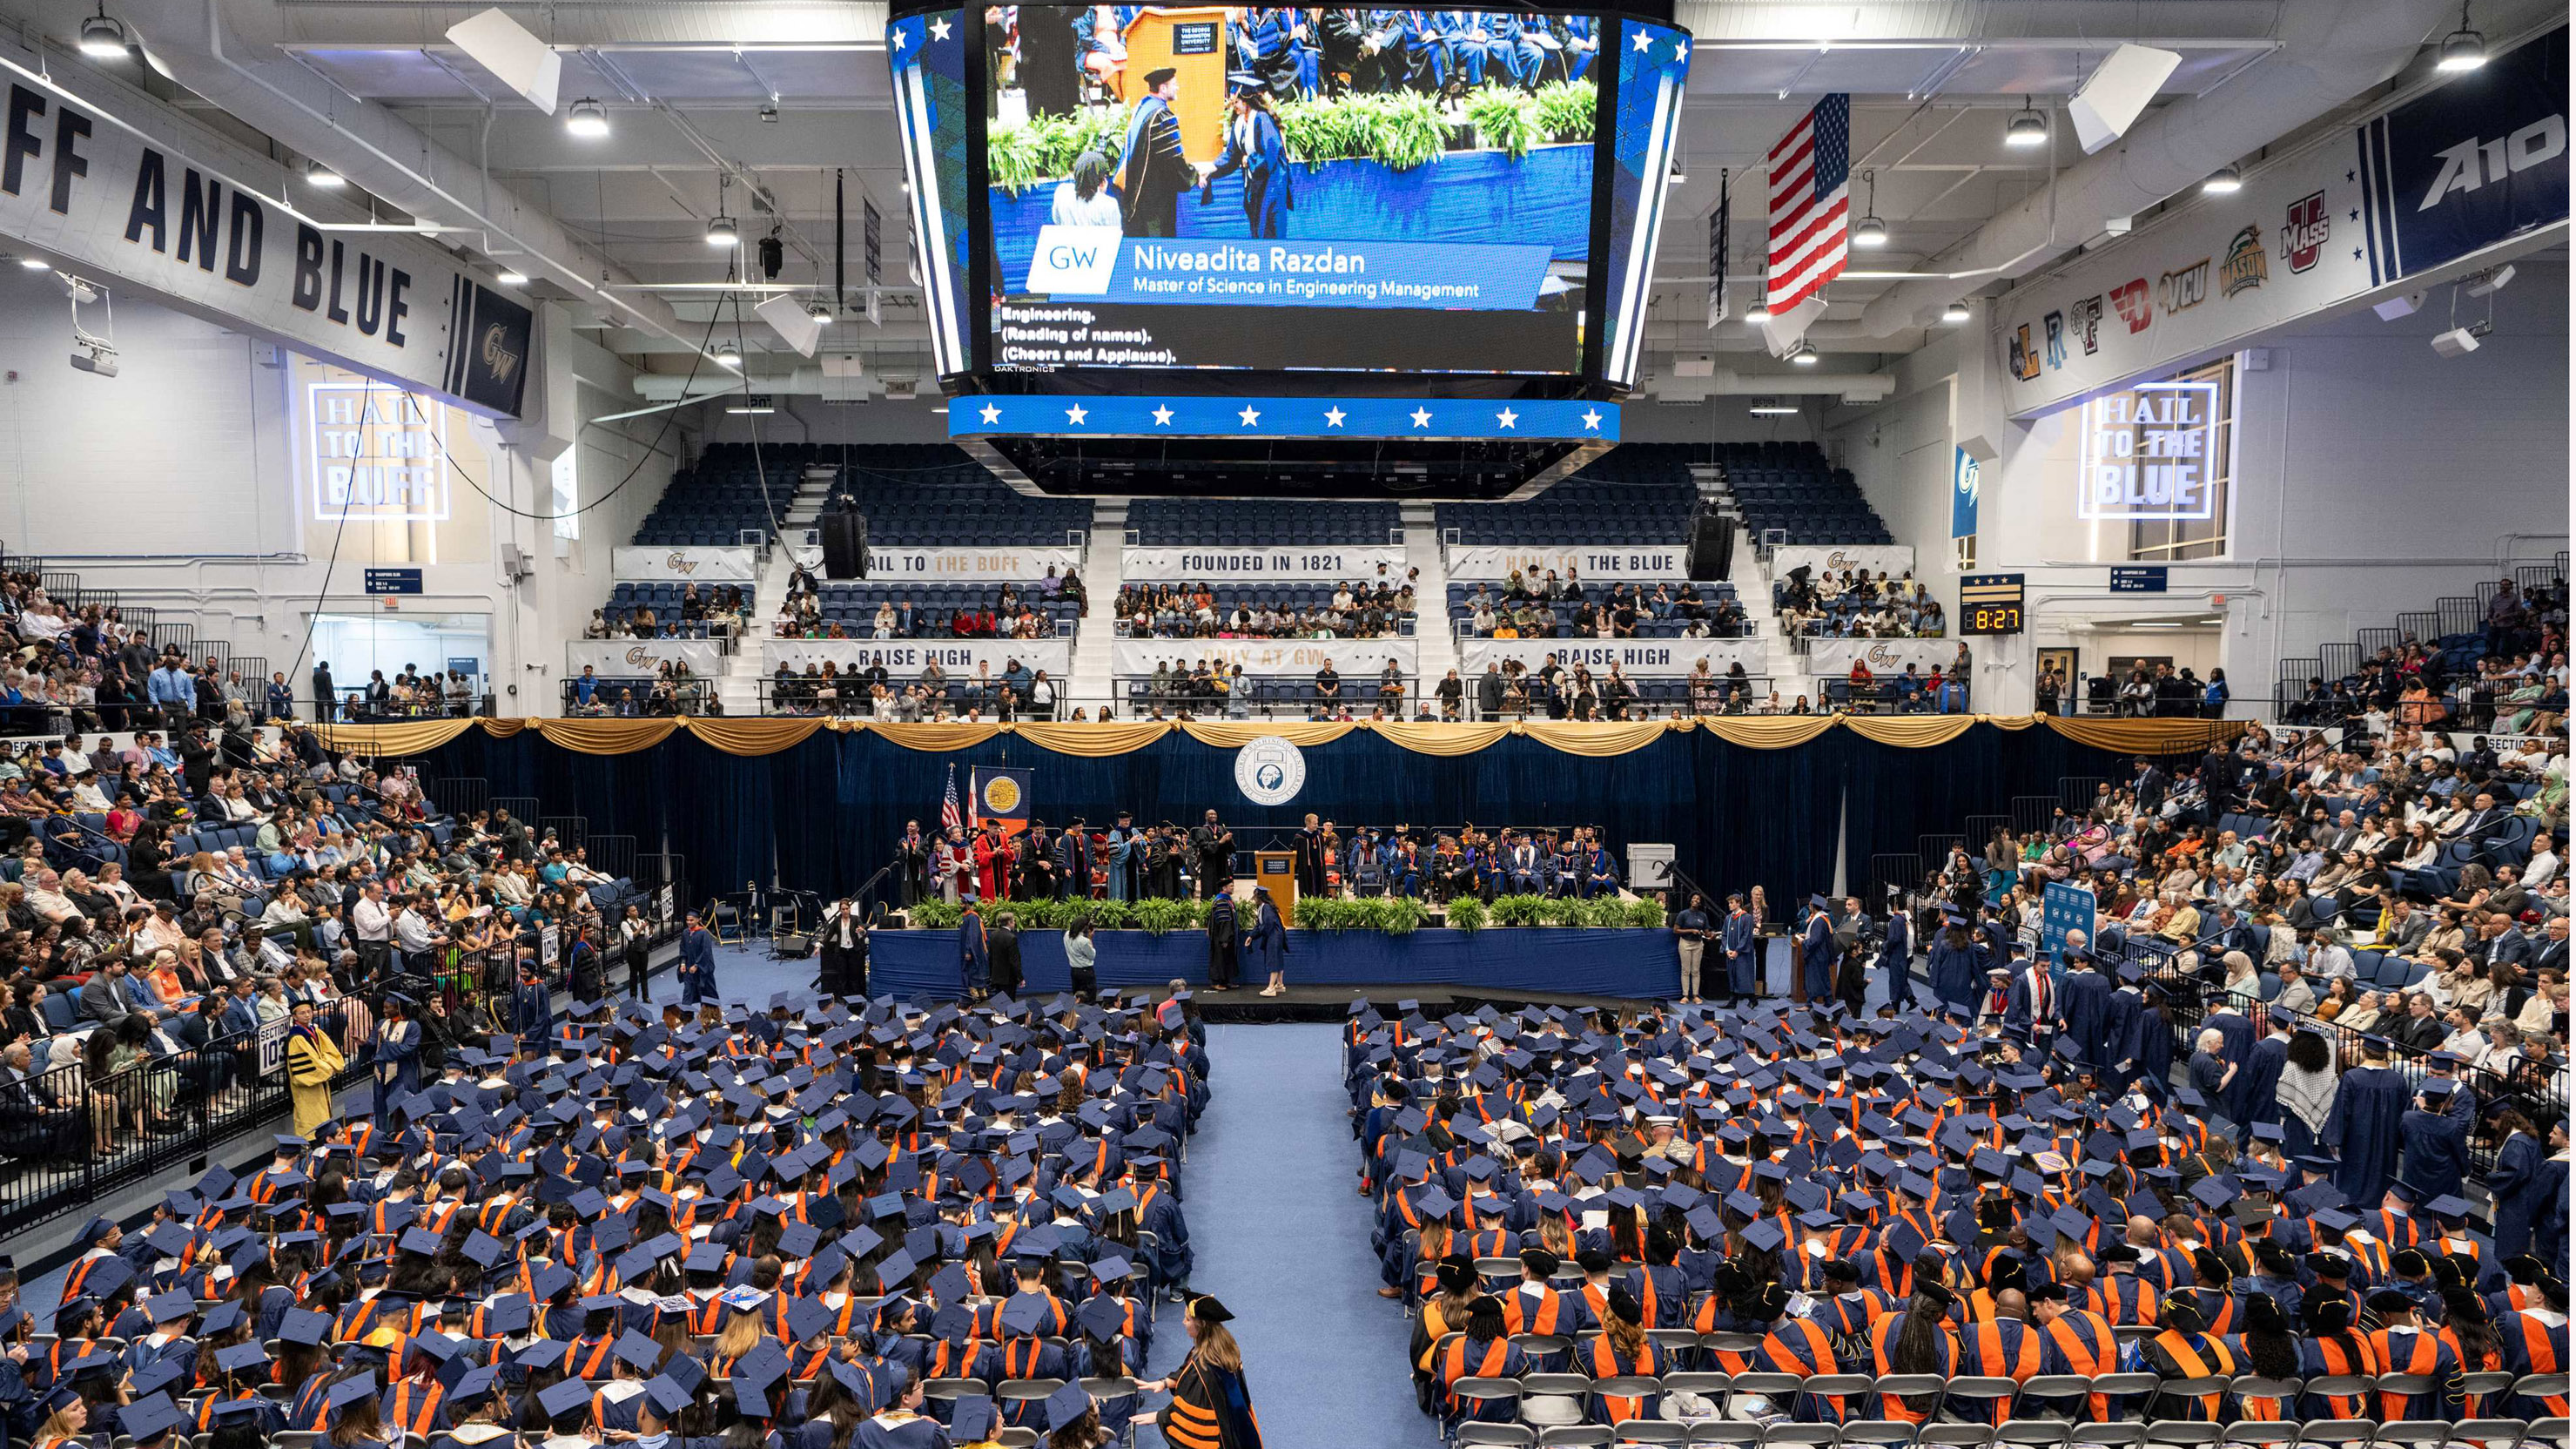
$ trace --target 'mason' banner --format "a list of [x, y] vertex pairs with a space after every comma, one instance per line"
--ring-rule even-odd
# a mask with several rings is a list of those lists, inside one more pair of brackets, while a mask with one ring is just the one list
[[1754, 639], [1478, 639], [1458, 640], [1461, 674], [1470, 681], [1484, 673], [1487, 664], [1518, 660], [1534, 673], [1551, 658], [1568, 670], [1580, 665], [1595, 674], [1605, 673], [1614, 662], [1625, 675], [1656, 678], [1688, 676], [1703, 659], [1714, 674], [1723, 675], [1737, 662], [1757, 676], [1766, 664], [1765, 645]]
[[714, 641], [682, 639], [568, 641], [566, 648], [567, 677], [578, 676], [586, 665], [602, 678], [637, 678], [655, 675], [663, 663], [685, 664], [691, 673], [702, 677], [720, 676], [724, 669], [723, 647]]
[[1164, 547], [1126, 547], [1121, 554], [1121, 576], [1124, 581], [1234, 581], [1268, 579], [1290, 580], [1373, 581], [1380, 577], [1400, 582], [1407, 564], [1402, 546], [1322, 546], [1290, 548], [1232, 548], [1216, 546]]
[[2298, 318], [2359, 303], [2492, 247], [2563, 240], [2569, 213], [2567, 137], [2568, 30], [2563, 26], [2469, 72], [2448, 78], [2355, 127], [2334, 129], [2248, 174], [2234, 195], [2191, 197], [2167, 216], [2052, 273], [2023, 281], [1995, 305], [1995, 358], [2002, 371], [2005, 408], [2016, 417], [2040, 413], [2225, 352]]
[[1606, 583], [1628, 580], [1680, 580], [1687, 577], [1685, 548], [1679, 543], [1667, 546], [1464, 546], [1448, 550], [1449, 577], [1457, 581], [1506, 580], [1515, 570], [1535, 582], [1548, 572]]
[[1193, 639], [1119, 639], [1112, 644], [1113, 673], [1119, 676], [1148, 675], [1161, 663], [1185, 670], [1203, 659], [1224, 670], [1240, 664], [1247, 675], [1312, 675], [1329, 660], [1340, 675], [1374, 677], [1392, 658], [1408, 677], [1418, 672], [1416, 642], [1410, 638], [1305, 640]]
[[1015, 661], [1031, 671], [1043, 671], [1061, 685], [1070, 670], [1070, 641], [1060, 638], [1034, 640], [774, 640], [767, 642], [763, 668], [773, 672], [781, 662], [800, 675], [809, 664], [833, 663], [842, 674], [881, 665], [895, 681], [911, 682], [934, 660], [952, 681], [971, 677], [980, 663], [997, 679]]
[[651, 580], [743, 582], [756, 579], [759, 565], [756, 549], [748, 547], [661, 547], [621, 546], [613, 549], [613, 578], [620, 580]]
[[[426, 238], [391, 232], [341, 230], [264, 189], [282, 176], [277, 161], [250, 153], [174, 109], [89, 76], [78, 79], [99, 101], [12, 74], [0, 151], [0, 233], [32, 245], [94, 283], [136, 285], [218, 323], [275, 339], [299, 352], [435, 394], [488, 415], [518, 416], [531, 361], [533, 312], [477, 283]], [[41, 61], [13, 45], [0, 45], [0, 54], [34, 71]], [[107, 332], [104, 309], [89, 330]]]
[[[869, 579], [969, 582], [1032, 581], [1044, 578], [1050, 566], [1061, 576], [1080, 567], [1082, 550], [1072, 547], [913, 548], [872, 546], [869, 551]], [[795, 560], [810, 569], [821, 569], [822, 549], [810, 539], [792, 550]]]

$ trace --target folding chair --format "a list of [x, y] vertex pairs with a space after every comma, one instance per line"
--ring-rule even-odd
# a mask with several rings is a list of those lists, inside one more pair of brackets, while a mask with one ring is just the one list
[[1930, 1444], [1965, 1446], [1969, 1449], [1979, 1449], [1995, 1440], [1998, 1426], [1994, 1421], [1993, 1407], [2000, 1402], [2006, 1407], [2005, 1419], [2010, 1417], [2010, 1407], [2020, 1393], [2020, 1385], [2009, 1377], [1961, 1376], [1950, 1379], [1944, 1396], [1965, 1401], [1976, 1411], [1975, 1423], [1926, 1422], [1919, 1442]]
[[2523, 1420], [2500, 1419], [2466, 1419], [2449, 1426], [2449, 1438], [2454, 1442], [2480, 1444], [2486, 1449], [2514, 1449], [2526, 1439], [2529, 1427]]
[[[2511, 1392], [2516, 1398], [2537, 1399], [2565, 1396], [2568, 1392], [2569, 1375], [2564, 1372], [2525, 1375], [2514, 1382]], [[2551, 1420], [2535, 1420], [2532, 1437], [2540, 1437], [2538, 1425]]]
[[1522, 1375], [1521, 1421], [1537, 1429], [1543, 1440], [1550, 1429], [1580, 1427], [1588, 1416], [1588, 1408], [1584, 1401], [1592, 1383], [1587, 1375], [1577, 1373], [1532, 1371]]
[[1630, 1444], [1682, 1446], [1689, 1442], [1689, 1426], [1673, 1421], [1640, 1418], [1621, 1421], [1614, 1429], [1614, 1443], [1623, 1445]]
[[1509, 1406], [1513, 1412], [1508, 1418], [1517, 1417], [1517, 1406], [1524, 1393], [1524, 1386], [1518, 1379], [1472, 1376], [1459, 1379], [1446, 1390], [1447, 1395], [1463, 1402], [1456, 1411], [1444, 1409], [1442, 1417], [1444, 1431], [1454, 1439], [1458, 1428], [1466, 1421], [1480, 1418], [1481, 1412], [1489, 1405], [1500, 1404]]
[[1045, 1400], [1065, 1385], [1063, 1380], [1047, 1378], [1020, 1380], [1006, 1380], [996, 1386], [993, 1395], [1003, 1414], [1007, 1417], [1015, 1405], [1034, 1402], [1042, 1408]]
[[[2339, 1420], [2335, 1419], [2311, 1419], [2302, 1424], [2298, 1440], [2299, 1446], [2343, 1446], [2347, 1449], [2369, 1443], [2375, 1436], [2377, 1426], [2368, 1419]], [[2316, 1391], [2312, 1380], [2309, 1392]]]
[[1530, 1449], [1538, 1443], [1537, 1432], [1529, 1426], [1515, 1423], [1495, 1423], [1471, 1420], [1458, 1424], [1454, 1443], [1464, 1446], [1512, 1446], [1516, 1449]]
[[1776, 1446], [1784, 1446], [1788, 1449], [1818, 1449], [1839, 1443], [1840, 1429], [1833, 1424], [1810, 1424], [1781, 1420], [1763, 1426], [1762, 1449], [1772, 1449]]
[[[1916, 1443], [1918, 1431], [1917, 1426], [1907, 1421], [1890, 1419], [1857, 1419], [1842, 1425], [1841, 1444], [1848, 1446], [1902, 1446]], [[1926, 1380], [1932, 1386], [1927, 1390], [1908, 1390], [1904, 1392], [1937, 1392], [1941, 1382], [1937, 1376], [1887, 1376], [1878, 1381], [1883, 1385], [1893, 1379], [1899, 1382]]]
[[2452, 1421], [2412, 1420], [2396, 1420], [2380, 1424], [2373, 1444], [2429, 1445], [2436, 1449], [2460, 1437]]
[[1583, 1425], [1550, 1426], [1541, 1430], [1537, 1438], [1538, 1449], [1608, 1449], [1617, 1441], [1614, 1432], [1609, 1426]]
[[1024, 1426], [998, 1426], [994, 1432], [993, 1442], [997, 1449], [1036, 1449], [1041, 1437], [1036, 1429]]
[[2462, 1375], [2462, 1386], [2464, 1395], [2472, 1399], [2509, 1393], [2516, 1377], [2509, 1372], [2473, 1372]]
[[2070, 1449], [2080, 1446], [2106, 1446], [2110, 1449], [2129, 1449], [2144, 1442], [2146, 1425], [2134, 1422], [2111, 1422], [2107, 1423], [2079, 1423], [2070, 1426], [2067, 1439]]

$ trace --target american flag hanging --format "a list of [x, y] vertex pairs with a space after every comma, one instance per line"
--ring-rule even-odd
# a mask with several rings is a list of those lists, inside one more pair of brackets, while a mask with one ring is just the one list
[[1767, 307], [1777, 316], [1813, 296], [1843, 272], [1847, 259], [1850, 99], [1847, 93], [1826, 94], [1769, 152], [1769, 227]]
[[961, 804], [955, 777], [955, 766], [952, 761], [949, 770], [940, 815], [941, 827], [943, 831], [961, 828], [963, 821]]

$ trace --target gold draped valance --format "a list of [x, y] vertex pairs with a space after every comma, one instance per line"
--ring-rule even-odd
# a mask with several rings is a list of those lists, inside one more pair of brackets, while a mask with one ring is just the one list
[[1248, 721], [886, 724], [802, 718], [568, 719], [475, 719], [316, 727], [325, 744], [372, 757], [425, 754], [478, 727], [499, 738], [532, 728], [550, 743], [578, 753], [608, 755], [646, 750], [682, 732], [734, 756], [759, 756], [790, 749], [822, 729], [878, 733], [901, 748], [932, 753], [955, 752], [1007, 734], [1051, 753], [1102, 758], [1138, 751], [1176, 729], [1213, 748], [1232, 749], [1274, 734], [1301, 747], [1325, 745], [1357, 729], [1376, 732], [1401, 748], [1431, 757], [1473, 754], [1518, 734], [1565, 753], [1598, 758], [1645, 749], [1668, 731], [1705, 730], [1729, 744], [1756, 749], [1794, 748], [1842, 727], [1871, 742], [1898, 748], [1929, 748], [1955, 741], [1979, 723], [2013, 731], [2042, 725], [2082, 745], [2130, 754], [2171, 754], [2234, 738], [2245, 722], [2186, 719], [2113, 719], [1983, 715], [1843, 716], [1726, 716], [1669, 721], [1469, 723]]

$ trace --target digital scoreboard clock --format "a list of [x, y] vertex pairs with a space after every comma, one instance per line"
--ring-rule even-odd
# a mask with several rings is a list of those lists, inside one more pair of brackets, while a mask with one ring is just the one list
[[2024, 596], [2024, 576], [2018, 573], [1967, 575], [1962, 577], [1960, 589], [1960, 632], [1964, 635], [1994, 635], [2017, 634], [2025, 631]]

